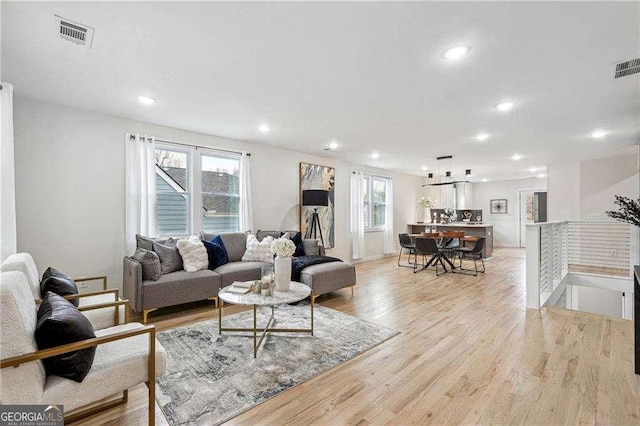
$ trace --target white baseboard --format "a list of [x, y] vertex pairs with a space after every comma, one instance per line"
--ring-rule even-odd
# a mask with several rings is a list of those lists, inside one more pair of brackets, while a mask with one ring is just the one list
[[359, 259], [352, 259], [351, 263], [354, 264], [366, 262], [376, 260], [378, 260], [393, 256], [398, 256], [398, 253], [392, 253], [390, 254], [380, 254], [369, 256]]

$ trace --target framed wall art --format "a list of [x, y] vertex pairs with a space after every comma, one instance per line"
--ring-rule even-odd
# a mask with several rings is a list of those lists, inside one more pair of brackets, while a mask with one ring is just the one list
[[490, 200], [490, 213], [493, 214], [506, 214], [508, 211], [508, 204], [507, 199], [494, 199]]
[[[310, 234], [314, 211], [317, 208], [318, 217], [325, 248], [331, 248], [335, 246], [335, 224], [334, 220], [335, 184], [335, 168], [331, 167], [300, 162], [300, 229], [303, 237], [311, 238]], [[326, 206], [303, 206], [303, 190], [327, 190], [328, 202]], [[318, 234], [316, 238], [320, 238]]]

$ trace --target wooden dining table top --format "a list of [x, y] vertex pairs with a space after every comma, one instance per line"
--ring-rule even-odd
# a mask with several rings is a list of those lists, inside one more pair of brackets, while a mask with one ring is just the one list
[[409, 234], [410, 239], [421, 238], [458, 238], [462, 241], [469, 242], [475, 242], [481, 237], [475, 236], [465, 236], [463, 231], [443, 231], [439, 232], [427, 232], [416, 234]]

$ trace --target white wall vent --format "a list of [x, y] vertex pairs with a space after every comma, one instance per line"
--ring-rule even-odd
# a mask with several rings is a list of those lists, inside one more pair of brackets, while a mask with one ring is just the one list
[[614, 79], [619, 78], [638, 73], [640, 73], [640, 58], [630, 60], [626, 61], [622, 61], [614, 63]]
[[83, 24], [62, 17], [54, 14], [56, 31], [62, 39], [73, 42], [73, 43], [90, 48], [92, 45], [94, 29]]

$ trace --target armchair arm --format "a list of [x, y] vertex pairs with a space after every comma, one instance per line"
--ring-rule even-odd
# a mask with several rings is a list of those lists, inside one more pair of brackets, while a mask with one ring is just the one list
[[[82, 306], [77, 309], [80, 311], [87, 311], [106, 308], [115, 307], [114, 320], [114, 325], [118, 325], [120, 322], [120, 317], [119, 319], [120, 311], [119, 306], [128, 304], [130, 300], [124, 299], [113, 302], [98, 304], [94, 305]], [[127, 314], [127, 310], [125, 308], [125, 323], [128, 322]]]
[[114, 300], [118, 300], [119, 298], [119, 289], [110, 289], [108, 290], [102, 290], [93, 292], [85, 293], [80, 293], [72, 295], [64, 296], [65, 299], [70, 300], [99, 295], [112, 293], [116, 296], [114, 296]]
[[107, 276], [96, 276], [94, 277], [86, 277], [74, 279], [75, 282], [82, 282], [98, 280], [102, 280], [103, 282], [103, 290], [107, 290], [108, 286], [107, 285]]
[[123, 296], [131, 301], [130, 306], [137, 312], [142, 312], [142, 267], [140, 263], [131, 257], [124, 256], [123, 261]]
[[151, 349], [149, 359], [149, 371], [154, 373], [148, 377], [150, 378], [155, 376], [155, 326], [151, 325], [147, 325], [139, 329], [121, 332], [71, 343], [18, 356], [2, 359], [0, 363], [0, 368], [13, 367], [17, 367], [21, 364], [38, 360], [49, 358], [54, 356], [92, 347], [102, 344], [143, 334], [150, 333], [150, 341]]

